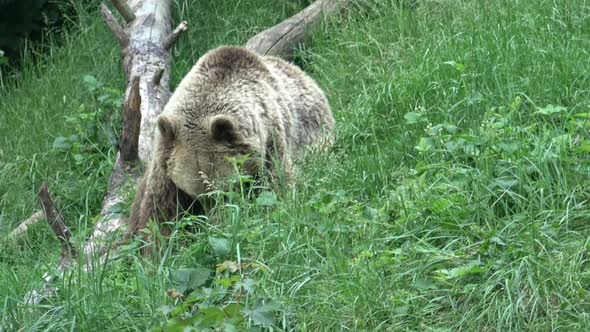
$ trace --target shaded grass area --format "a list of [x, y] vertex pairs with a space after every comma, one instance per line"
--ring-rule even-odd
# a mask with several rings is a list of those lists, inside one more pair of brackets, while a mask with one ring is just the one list
[[[369, 1], [355, 7], [347, 17], [325, 24], [297, 60], [326, 89], [337, 119], [337, 142], [329, 153], [309, 157], [300, 167], [297, 187], [247, 200], [245, 192], [225, 193], [214, 225], [192, 216], [182, 221], [155, 263], [140, 262], [132, 249], [122, 253], [111, 263], [85, 272], [74, 270], [58, 281], [59, 295], [28, 311], [23, 298], [55, 260], [59, 247], [42, 224], [18, 240], [1, 240], [0, 293], [8, 294], [2, 305], [2, 327], [34, 330], [144, 329], [165, 324], [172, 331], [182, 317], [203, 328], [247, 329], [263, 326], [306, 331], [329, 330], [586, 330], [590, 323], [589, 267], [590, 95], [590, 5], [585, 1], [462, 1], [424, 0], [411, 7], [397, 1]], [[0, 195], [1, 227], [6, 231], [33, 211], [35, 188], [47, 179], [71, 225], [83, 235], [99, 208], [114, 151], [102, 129], [80, 148], [51, 149], [55, 137], [89, 132], [84, 119], [66, 123], [63, 118], [85, 104], [85, 110], [112, 109], [123, 86], [115, 44], [96, 17], [90, 15], [65, 48], [58, 49], [45, 65], [24, 72], [23, 83], [0, 98]], [[242, 44], [248, 37], [302, 8], [306, 3], [241, 1], [231, 4], [181, 2], [176, 13], [193, 27], [175, 51], [174, 79], [176, 83], [204, 51], [222, 43]], [[179, 278], [189, 269], [211, 270], [203, 277]], [[183, 299], [165, 291], [172, 287], [186, 295]], [[99, 112], [106, 123], [117, 116]], [[183, 228], [197, 225], [202, 230], [188, 233]], [[241, 314], [228, 314], [238, 303]], [[91, 73], [102, 85], [83, 76]]]

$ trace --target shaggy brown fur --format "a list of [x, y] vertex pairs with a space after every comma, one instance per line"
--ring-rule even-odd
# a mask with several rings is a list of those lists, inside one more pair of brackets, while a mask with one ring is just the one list
[[181, 82], [157, 121], [158, 125], [152, 161], [141, 182], [131, 212], [130, 231], [134, 233], [145, 227], [149, 219], [169, 221], [177, 216], [177, 201], [190, 203], [191, 199], [201, 199], [201, 195], [207, 192], [209, 180], [223, 180], [235, 172], [226, 157], [239, 157], [251, 155], [244, 167], [248, 174], [255, 175], [265, 170], [275, 175], [279, 173], [271, 160], [278, 159], [285, 175], [289, 179], [293, 159], [301, 156], [309, 146], [330, 144], [334, 121], [329, 105], [323, 93], [316, 83], [297, 67], [283, 60], [267, 56], [260, 56], [242, 48], [225, 46], [210, 51], [203, 56]]

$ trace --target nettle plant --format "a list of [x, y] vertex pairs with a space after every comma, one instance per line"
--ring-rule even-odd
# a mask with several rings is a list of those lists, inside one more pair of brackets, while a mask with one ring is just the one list
[[[166, 321], [163, 326], [153, 328], [152, 331], [202, 331], [207, 330], [240, 331], [276, 325], [278, 313], [282, 311], [283, 304], [267, 295], [257, 278], [268, 271], [267, 267], [257, 262], [243, 263], [227, 260], [217, 265], [214, 277], [211, 279], [211, 271], [201, 268], [195, 268], [174, 270], [170, 274], [170, 280], [173, 287], [167, 290], [168, 297], [172, 300], [173, 304], [160, 307], [159, 311], [166, 316]], [[230, 247], [230, 240], [223, 238], [209, 237], [209, 243], [213, 251], [223, 255], [228, 254]]]
[[83, 79], [84, 86], [90, 97], [79, 102], [77, 109], [65, 116], [65, 122], [71, 125], [74, 133], [67, 136], [56, 137], [53, 143], [53, 151], [66, 152], [73, 160], [78, 165], [94, 163], [103, 159], [105, 155], [109, 155], [119, 143], [117, 134], [121, 120], [120, 110], [122, 106], [122, 100], [123, 96], [121, 91], [106, 86], [91, 75], [85, 75]]
[[[240, 245], [248, 247], [250, 239], [257, 237], [256, 227], [249, 227], [244, 223], [252, 214], [263, 213], [273, 213], [273, 209], [281, 206], [276, 194], [263, 184], [242, 172], [242, 167], [248, 156], [241, 158], [227, 158], [234, 165], [235, 173], [226, 183], [211, 183], [213, 190], [208, 194], [216, 203], [208, 216], [188, 215], [170, 224], [174, 230], [168, 243], [175, 247], [167, 249], [176, 251], [177, 262], [184, 261], [180, 265], [186, 267], [171, 269], [168, 274], [169, 287], [166, 292], [168, 299], [172, 303], [161, 306], [158, 311], [166, 318], [162, 325], [153, 327], [151, 331], [201, 331], [212, 330], [235, 331], [248, 331], [281, 325], [280, 317], [285, 311], [283, 303], [273, 296], [265, 289], [263, 281], [271, 271], [264, 263], [240, 256]], [[149, 230], [158, 237], [158, 229]], [[236, 252], [236, 258], [232, 257], [232, 252]], [[206, 267], [214, 267], [214, 271]]]

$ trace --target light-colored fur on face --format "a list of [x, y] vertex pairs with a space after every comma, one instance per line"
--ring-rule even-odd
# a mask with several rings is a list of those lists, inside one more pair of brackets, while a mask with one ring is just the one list
[[168, 221], [174, 218], [178, 210], [176, 203], [198, 198], [209, 191], [211, 182], [222, 182], [234, 173], [234, 167], [226, 158], [231, 157], [240, 159], [249, 154], [242, 170], [253, 176], [263, 172], [275, 176], [283, 173], [288, 183], [290, 178], [292, 161], [300, 157], [310, 148], [329, 144], [332, 140], [334, 121], [329, 105], [323, 93], [316, 83], [297, 67], [281, 59], [267, 56], [260, 56], [242, 48], [225, 46], [210, 51], [201, 57], [192, 69], [181, 82], [158, 119], [153, 158], [141, 181], [131, 212], [130, 231], [136, 233], [147, 225], [149, 219]]

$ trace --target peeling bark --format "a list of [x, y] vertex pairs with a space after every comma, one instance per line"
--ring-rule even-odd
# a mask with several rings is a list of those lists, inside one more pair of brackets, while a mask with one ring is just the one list
[[138, 160], [138, 143], [140, 132], [141, 114], [140, 110], [141, 106], [141, 98], [139, 90], [139, 78], [136, 76], [128, 87], [130, 89], [125, 102], [124, 111], [123, 126], [119, 143], [120, 155], [123, 162], [134, 167]]
[[[186, 24], [182, 24], [182, 28], [170, 42], [171, 24], [170, 0], [131, 0], [127, 6], [133, 12], [133, 18], [116, 6], [128, 24], [123, 30], [128, 37], [128, 42], [122, 49], [122, 59], [127, 79], [127, 87], [125, 97], [125, 109], [123, 130], [121, 134], [120, 149], [110, 177], [107, 194], [104, 199], [99, 221], [95, 224], [93, 232], [85, 244], [84, 251], [88, 255], [102, 253], [110, 241], [109, 237], [125, 229], [126, 219], [121, 213], [120, 205], [124, 202], [126, 193], [133, 192], [126, 187], [135, 188], [140, 173], [139, 169], [141, 164], [147, 165], [151, 157], [151, 149], [156, 118], [162, 111], [170, 95], [169, 82], [170, 54], [165, 43], [173, 43], [181, 32], [186, 30]], [[125, 4], [121, 1], [113, 1], [120, 5]], [[109, 21], [105, 16], [106, 23], [110, 26]], [[119, 39], [118, 34], [114, 33], [115, 37]]]

